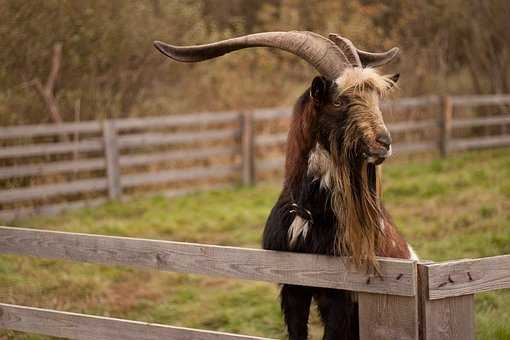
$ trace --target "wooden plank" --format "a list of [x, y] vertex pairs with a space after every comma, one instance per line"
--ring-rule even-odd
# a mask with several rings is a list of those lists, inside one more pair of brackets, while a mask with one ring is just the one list
[[435, 264], [424, 264], [418, 263], [418, 274], [420, 310], [420, 340], [475, 340], [475, 335], [474, 316], [475, 318], [474, 295], [469, 295], [451, 297], [435, 300], [430, 300], [430, 291], [431, 291], [429, 266], [433, 266]]
[[452, 101], [453, 105], [465, 107], [469, 106], [492, 105], [497, 105], [510, 104], [510, 95], [506, 94], [501, 94], [497, 95], [472, 95], [452, 96]]
[[510, 135], [498, 135], [496, 136], [488, 136], [472, 138], [458, 138], [451, 140], [450, 147], [451, 150], [460, 151], [472, 149], [478, 149], [494, 147], [510, 146]]
[[490, 291], [499, 289], [510, 288], [510, 255], [501, 255], [492, 257], [462, 260], [433, 264], [427, 266], [429, 273], [429, 284], [430, 288], [429, 293], [430, 299], [439, 299], [447, 297], [464, 295]]
[[401, 153], [405, 153], [421, 151], [427, 151], [436, 149], [437, 144], [433, 141], [427, 141], [423, 142], [412, 142], [396, 143], [392, 146], [394, 153], [394, 155], [397, 155]]
[[117, 131], [113, 121], [105, 120], [103, 123], [103, 134], [104, 148], [106, 163], [107, 177], [108, 195], [111, 200], [116, 200], [120, 199], [122, 194], [120, 166], [119, 159], [119, 152]]
[[418, 326], [419, 322], [417, 297], [398, 296], [382, 294], [358, 293], [359, 315], [359, 322], [360, 340], [385, 340], [389, 339], [410, 340], [418, 340]]
[[102, 150], [102, 142], [98, 139], [94, 140], [86, 140], [75, 143], [64, 142], [60, 143], [46, 143], [27, 145], [23, 145], [0, 148], [0, 158], [14, 158], [23, 157], [65, 153], [74, 152], [85, 152], [98, 151]]
[[177, 115], [158, 116], [148, 117], [116, 119], [114, 121], [118, 130], [133, 129], [145, 129], [150, 128], [173, 127], [194, 125], [201, 126], [212, 123], [234, 123], [238, 118], [239, 113], [234, 111], [228, 111], [224, 112], [196, 113], [189, 114]]
[[241, 116], [241, 174], [242, 184], [245, 186], [250, 186], [254, 185], [255, 181], [255, 167], [254, 163], [255, 159], [254, 146], [254, 142], [255, 134], [254, 129], [253, 112], [244, 112]]
[[456, 119], [452, 121], [452, 128], [463, 128], [477, 126], [486, 126], [499, 125], [510, 124], [510, 115], [499, 115], [501, 116], [478, 117], [470, 118]]
[[410, 98], [403, 98], [398, 100], [392, 101], [384, 101], [381, 105], [381, 109], [389, 109], [398, 110], [414, 108], [421, 107], [428, 107], [433, 106], [438, 104], [440, 99], [438, 96], [426, 96]]
[[94, 159], [86, 159], [44, 163], [12, 166], [0, 168], [0, 179], [4, 179], [20, 177], [35, 176], [41, 176], [50, 174], [87, 171], [100, 170], [105, 168], [105, 160], [100, 158]]
[[387, 125], [387, 126], [391, 133], [395, 133], [406, 132], [414, 130], [419, 130], [431, 128], [437, 128], [437, 121], [433, 119], [423, 119], [425, 120], [413, 121], [404, 121], [391, 123]]
[[98, 198], [75, 201], [60, 203], [37, 206], [26, 207], [22, 207], [12, 210], [0, 210], [0, 221], [11, 221], [16, 219], [23, 218], [33, 215], [50, 215], [62, 212], [71, 210], [84, 208], [89, 207], [93, 207], [106, 203], [106, 197], [100, 197]]
[[264, 159], [256, 162], [256, 164], [257, 172], [261, 172], [277, 170], [282, 170], [283, 172], [284, 168], [285, 158], [283, 157], [280, 157], [276, 158]]
[[142, 147], [159, 145], [191, 143], [222, 140], [239, 138], [240, 134], [240, 130], [237, 128], [233, 129], [210, 130], [196, 132], [181, 132], [173, 134], [161, 133], [143, 133], [127, 135], [122, 135], [118, 137], [118, 144], [120, 149], [136, 147]]
[[99, 133], [101, 130], [101, 121], [85, 121], [83, 122], [65, 122], [57, 124], [46, 124], [28, 125], [14, 126], [0, 127], [0, 139], [30, 137], [71, 133]]
[[273, 146], [281, 144], [285, 144], [287, 139], [287, 132], [283, 133], [281, 133], [268, 135], [264, 135], [258, 136], [255, 140], [255, 145], [258, 147], [262, 147]]
[[163, 195], [168, 198], [172, 198], [181, 196], [191, 194], [218, 189], [221, 189], [234, 186], [230, 183], [217, 183], [215, 184], [206, 184], [198, 186], [193, 186], [184, 188], [167, 190], [168, 191], [163, 191]]
[[5, 203], [36, 199], [41, 199], [53, 196], [86, 192], [106, 190], [107, 186], [106, 178], [94, 178], [92, 179], [86, 179], [63, 183], [56, 183], [23, 188], [0, 190], [0, 203]]
[[289, 107], [283, 107], [279, 108], [259, 109], [253, 111], [253, 113], [255, 121], [261, 121], [278, 119], [285, 118], [290, 118], [292, 114], [292, 109]]
[[239, 335], [217, 332], [170, 326], [152, 323], [89, 315], [45, 309], [0, 303], [0, 328], [25, 332], [72, 339], [116, 340], [120, 339], [133, 340], [150, 340], [173, 339], [200, 340], [255, 340], [264, 338]]
[[240, 167], [237, 165], [229, 165], [225, 166], [201, 167], [188, 168], [175, 170], [166, 170], [155, 172], [143, 173], [139, 174], [123, 175], [122, 182], [123, 187], [131, 187], [141, 185], [158, 184], [156, 183], [179, 181], [198, 179], [217, 178], [239, 173]]
[[73, 233], [9, 227], [0, 227], [0, 253], [34, 256], [42, 258], [59, 259], [115, 265], [122, 265], [167, 271], [236, 278], [251, 280], [293, 284], [408, 296], [414, 296], [416, 292], [416, 274], [414, 262], [407, 260], [380, 258], [382, 278], [373, 278], [367, 282], [367, 268], [355, 266], [346, 258], [318, 255], [221, 246], [120, 237]]
[[130, 166], [147, 165], [154, 163], [169, 162], [183, 160], [193, 160], [222, 157], [230, 157], [240, 154], [239, 146], [227, 146], [225, 147], [213, 147], [186, 149], [182, 149], [173, 151], [153, 153], [147, 153], [123, 155], [120, 156], [120, 165], [126, 167]]

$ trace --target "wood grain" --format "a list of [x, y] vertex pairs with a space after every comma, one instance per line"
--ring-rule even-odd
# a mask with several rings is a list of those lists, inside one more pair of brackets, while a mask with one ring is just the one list
[[166, 339], [199, 340], [262, 340], [267, 338], [238, 335], [220, 332], [215, 332], [143, 322], [96, 316], [37, 308], [5, 304], [0, 303], [0, 328], [25, 332], [72, 339], [97, 340], [157, 340]]
[[35, 164], [21, 165], [6, 167], [0, 167], [0, 179], [34, 176], [41, 176], [50, 174], [76, 172], [105, 169], [105, 160], [101, 158], [93, 158], [91, 159], [82, 159], [66, 161], [51, 162]]
[[255, 139], [255, 145], [258, 147], [264, 147], [277, 145], [281, 144], [285, 144], [287, 139], [287, 133], [279, 133], [275, 134], [258, 136]]
[[103, 204], [108, 200], [104, 197], [97, 198], [75, 201], [69, 201], [62, 203], [46, 204], [38, 206], [22, 207], [11, 210], [0, 210], [0, 221], [9, 221], [23, 217], [26, 217], [32, 215], [38, 215], [53, 214], [69, 210], [85, 208], [90, 207], [95, 207], [99, 205]]
[[108, 195], [111, 200], [119, 200], [122, 194], [121, 179], [119, 156], [118, 137], [116, 128], [113, 122], [106, 119], [103, 123], [104, 154], [106, 161]]
[[425, 120], [412, 121], [408, 121], [396, 122], [387, 124], [388, 129], [392, 133], [406, 132], [414, 130], [419, 130], [433, 128], [437, 128], [437, 121], [432, 119], [423, 119]]
[[358, 293], [360, 340], [386, 340], [390, 339], [409, 340], [418, 340], [418, 305], [416, 296], [412, 297], [380, 294]]
[[437, 142], [433, 141], [426, 141], [422, 142], [411, 142], [399, 143], [395, 143], [394, 146], [392, 145], [394, 152], [395, 155], [398, 155], [400, 153], [405, 153], [423, 151], [433, 150], [437, 148]]
[[256, 166], [257, 172], [261, 172], [277, 170], [282, 170], [283, 172], [284, 168], [285, 158], [283, 157], [279, 157], [277, 158], [261, 159], [256, 162]]
[[255, 182], [255, 167], [254, 163], [255, 159], [254, 148], [254, 143], [255, 133], [254, 128], [253, 113], [248, 111], [243, 113], [240, 118], [241, 124], [241, 145], [242, 157], [241, 174], [242, 184], [246, 186], [252, 186]]
[[28, 125], [16, 126], [0, 127], [0, 138], [3, 139], [11, 138], [30, 137], [52, 135], [68, 133], [99, 133], [101, 130], [101, 121], [85, 121], [83, 122], [63, 122], [59, 124], [46, 124]]
[[172, 115], [151, 117], [129, 118], [115, 119], [114, 122], [119, 130], [132, 129], [143, 129], [152, 128], [171, 127], [195, 125], [199, 125], [201, 126], [212, 123], [234, 123], [238, 118], [239, 113], [234, 111], [229, 111], [225, 112], [220, 112], [198, 113], [178, 115]]
[[226, 177], [226, 176], [238, 174], [241, 166], [233, 164], [235, 165], [203, 167], [197, 167], [174, 170], [166, 170], [136, 174], [124, 175], [122, 178], [122, 187], [130, 187], [142, 185], [156, 184], [166, 182], [171, 182], [198, 179], [205, 179]]
[[384, 101], [381, 105], [381, 109], [386, 109], [390, 108], [394, 110], [412, 109], [413, 108], [428, 107], [437, 105], [441, 97], [433, 95], [431, 96], [427, 96], [406, 98], [402, 98], [397, 100], [391, 101]]
[[495, 116], [481, 117], [469, 118], [455, 119], [452, 123], [452, 128], [461, 128], [477, 126], [488, 126], [497, 125], [510, 124], [510, 115], [502, 115], [500, 116]]
[[120, 166], [130, 166], [147, 165], [153, 163], [158, 163], [182, 160], [189, 160], [206, 159], [212, 157], [231, 157], [240, 154], [239, 146], [227, 146], [225, 147], [209, 147], [201, 148], [183, 149], [172, 151], [152, 153], [146, 153], [122, 155], [120, 157]]
[[101, 151], [103, 147], [102, 141], [98, 139], [93, 140], [85, 140], [78, 143], [67, 143], [63, 142], [59, 143], [44, 143], [28, 145], [23, 145], [0, 148], [0, 158], [15, 158], [33, 156], [46, 155], [59, 153], [82, 152]]
[[31, 187], [23, 188], [0, 190], [0, 203], [23, 201], [34, 199], [40, 199], [60, 195], [107, 190], [107, 185], [106, 178], [95, 178], [93, 179], [86, 179], [69, 182], [43, 185]]
[[497, 256], [484, 258], [453, 261], [428, 265], [428, 273], [429, 295], [430, 299], [441, 299], [447, 297], [466, 295], [500, 289], [510, 288], [510, 255]]
[[414, 296], [416, 292], [416, 275], [415, 266], [412, 261], [392, 259], [380, 259], [382, 279], [376, 278], [367, 283], [367, 268], [360, 268], [351, 264], [348, 258], [331, 257], [327, 256], [231, 247], [119, 237], [72, 233], [7, 227], [0, 227], [0, 252], [4, 253], [33, 256], [37, 257], [99, 263], [110, 265], [122, 265], [168, 271], [237, 278], [251, 280], [293, 284], [408, 296]]
[[430, 265], [418, 263], [418, 280], [420, 289], [419, 293], [420, 309], [420, 326], [419, 328], [421, 340], [475, 340], [475, 324], [474, 320], [475, 316], [474, 299], [474, 295], [466, 295], [453, 297], [449, 297], [437, 300], [431, 300], [430, 294], [431, 290], [430, 281]]
[[284, 118], [290, 118], [292, 114], [292, 109], [289, 107], [282, 107], [280, 108], [257, 109], [253, 111], [255, 121], [259, 121], [272, 120]]
[[476, 149], [492, 147], [499, 147], [506, 146], [510, 145], [510, 135], [499, 135], [495, 136], [489, 136], [470, 138], [457, 138], [450, 141], [450, 150], [460, 151], [472, 149]]
[[452, 103], [456, 106], [470, 106], [491, 105], [495, 105], [510, 104], [510, 95], [506, 94], [502, 94], [500, 95], [472, 95], [452, 96]]
[[145, 147], [150, 146], [174, 144], [194, 143], [198, 142], [213, 141], [239, 138], [240, 134], [240, 130], [237, 128], [233, 129], [210, 130], [197, 132], [181, 132], [172, 134], [162, 133], [142, 133], [119, 136], [118, 141], [119, 149]]

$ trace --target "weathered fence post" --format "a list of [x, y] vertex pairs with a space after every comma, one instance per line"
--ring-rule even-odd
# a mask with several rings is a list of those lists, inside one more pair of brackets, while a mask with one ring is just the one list
[[441, 109], [439, 123], [440, 132], [439, 135], [439, 149], [441, 157], [446, 157], [448, 153], [449, 149], [449, 142], [451, 137], [452, 121], [453, 107], [452, 100], [450, 96], [442, 96], [441, 99]]
[[242, 184], [245, 186], [250, 186], [255, 184], [255, 164], [254, 141], [255, 136], [254, 129], [253, 112], [249, 111], [241, 112], [241, 143], [242, 163], [241, 174]]
[[394, 339], [415, 340], [419, 339], [418, 327], [419, 323], [418, 304], [417, 296], [401, 296], [381, 294], [365, 293], [358, 293], [359, 315], [359, 328], [361, 340], [379, 340]]
[[429, 264], [425, 263], [418, 263], [417, 267], [418, 271], [419, 300], [420, 304], [420, 325], [419, 329], [420, 335], [420, 340], [475, 340], [474, 314], [474, 294], [442, 298], [433, 300], [429, 299]]
[[119, 154], [117, 136], [117, 131], [113, 121], [109, 120], [105, 120], [103, 123], [103, 132], [104, 148], [106, 163], [107, 181], [109, 198], [113, 200], [120, 199], [122, 191], [120, 179], [120, 171]]
[[401, 296], [386, 294], [358, 292], [359, 324], [360, 340], [377, 340], [394, 339], [419, 340], [419, 310], [416, 265], [417, 264], [413, 263], [413, 274], [410, 280], [413, 286], [414, 296]]

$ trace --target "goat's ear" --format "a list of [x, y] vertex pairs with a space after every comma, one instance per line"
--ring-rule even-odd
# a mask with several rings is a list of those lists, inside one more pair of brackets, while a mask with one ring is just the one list
[[392, 85], [394, 85], [398, 82], [400, 75], [399, 73], [395, 73], [397, 74], [389, 75], [388, 74], [388, 79], [390, 79], [392, 83]]
[[310, 89], [310, 95], [314, 101], [318, 103], [322, 103], [326, 102], [328, 94], [330, 84], [329, 80], [322, 76], [316, 76], [313, 80]]

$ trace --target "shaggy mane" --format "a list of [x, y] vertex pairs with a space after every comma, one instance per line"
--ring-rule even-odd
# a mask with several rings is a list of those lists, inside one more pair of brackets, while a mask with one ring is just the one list
[[355, 67], [346, 69], [340, 77], [335, 82], [338, 88], [339, 96], [349, 91], [358, 93], [362, 93], [372, 89], [382, 96], [388, 93], [393, 88], [397, 85], [395, 82], [391, 80], [389, 76], [381, 75], [373, 68], [363, 68]]

